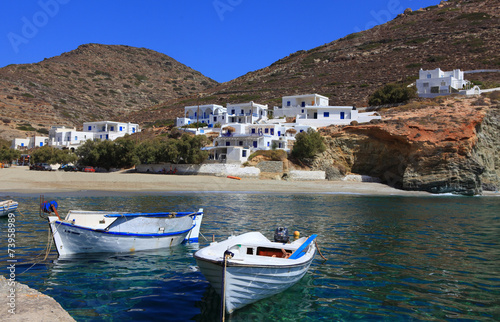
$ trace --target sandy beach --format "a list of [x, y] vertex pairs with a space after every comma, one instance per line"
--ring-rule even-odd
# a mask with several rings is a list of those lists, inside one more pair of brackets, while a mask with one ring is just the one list
[[377, 195], [430, 195], [429, 193], [423, 192], [406, 191], [395, 189], [383, 184], [371, 183], [336, 181], [291, 181], [260, 179], [249, 179], [235, 180], [224, 177], [193, 175], [170, 175], [138, 173], [125, 171], [106, 173], [94, 173], [51, 171], [50, 172], [29, 170], [27, 166], [13, 167], [0, 169], [0, 176], [2, 183], [0, 187], [0, 193], [41, 193], [91, 191], [107, 191], [128, 192], [135, 191], [148, 192], [222, 192], [226, 191], [239, 192], [258, 192], [281, 193], [285, 192], [298, 193], [343, 193]]

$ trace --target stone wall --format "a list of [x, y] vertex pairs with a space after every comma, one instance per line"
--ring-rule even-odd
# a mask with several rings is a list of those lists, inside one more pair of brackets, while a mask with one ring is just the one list
[[289, 180], [298, 181], [302, 181], [321, 180], [325, 180], [326, 176], [324, 171], [308, 171], [291, 170], [288, 174], [288, 178]]
[[261, 161], [255, 166], [262, 172], [281, 173], [283, 173], [284, 169], [282, 161]]
[[176, 174], [183, 175], [203, 175], [226, 176], [228, 175], [242, 177], [259, 177], [260, 173], [260, 169], [253, 167], [242, 167], [238, 164], [201, 164], [197, 165], [189, 164], [143, 164], [135, 166], [138, 173], [160, 173], [167, 172], [171, 169], [176, 170]]

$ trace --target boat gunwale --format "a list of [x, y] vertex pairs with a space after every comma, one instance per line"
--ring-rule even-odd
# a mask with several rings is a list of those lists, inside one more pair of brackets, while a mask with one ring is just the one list
[[[305, 255], [298, 259], [276, 258], [277, 259], [290, 260], [290, 262], [279, 263], [273, 264], [265, 264], [245, 263], [239, 262], [229, 259], [226, 264], [226, 267], [236, 267], [259, 268], [291, 268], [300, 267], [305, 265], [313, 260], [316, 250], [315, 248], [309, 258], [309, 253], [312, 250], [308, 250]], [[197, 260], [214, 264], [222, 267], [223, 263], [223, 259], [208, 259], [196, 254], [198, 251], [192, 256]], [[267, 257], [266, 255], [262, 257]], [[299, 259], [303, 259], [302, 261]]]
[[164, 237], [181, 235], [185, 233], [189, 233], [196, 225], [196, 223], [192, 225], [189, 229], [175, 232], [164, 233], [160, 234], [157, 233], [153, 234], [152, 233], [146, 234], [142, 234], [122, 232], [112, 232], [102, 229], [95, 229], [77, 225], [57, 220], [49, 221], [49, 224], [53, 224], [57, 225], [56, 230], [61, 225], [79, 229], [89, 231], [110, 235], [122, 236], [131, 237], [152, 237], [150, 238], [159, 237]]

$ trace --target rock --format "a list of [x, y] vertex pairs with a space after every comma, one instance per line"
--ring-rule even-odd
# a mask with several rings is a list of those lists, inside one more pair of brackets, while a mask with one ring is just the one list
[[[18, 282], [15, 282], [15, 315], [7, 311], [11, 308], [3, 304], [0, 313], [3, 321], [38, 321], [42, 322], [63, 321], [75, 321], [53, 298]], [[11, 293], [12, 286], [9, 285], [9, 281], [4, 276], [0, 276], [0, 297], [5, 300]]]
[[413, 12], [411, 8], [408, 8], [404, 10], [404, 14], [411, 14]]
[[422, 103], [414, 103], [381, 111], [384, 123], [325, 128], [322, 132], [326, 142], [327, 150], [312, 163], [312, 170], [322, 170], [326, 172], [327, 178], [336, 177], [334, 166], [343, 167], [348, 172], [378, 178], [384, 183], [404, 190], [427, 191], [433, 193], [453, 193], [467, 195], [481, 194], [484, 186], [490, 190], [500, 186], [500, 107], [491, 103], [489, 99], [479, 107], [477, 98], [463, 98], [459, 100], [452, 97], [439, 99], [440, 105], [433, 101]]

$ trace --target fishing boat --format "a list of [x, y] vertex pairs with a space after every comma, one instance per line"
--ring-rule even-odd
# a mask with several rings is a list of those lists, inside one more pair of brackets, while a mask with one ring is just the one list
[[18, 202], [11, 200], [7, 200], [3, 201], [0, 201], [0, 217], [5, 216], [6, 216], [10, 213], [13, 213], [18, 207]]
[[235, 310], [249, 304], [282, 292], [296, 283], [304, 276], [310, 266], [317, 248], [313, 242], [317, 235], [313, 235], [308, 238], [303, 237], [290, 243], [279, 241], [272, 242], [259, 232], [250, 232], [237, 236], [232, 236], [221, 242], [212, 242], [209, 246], [199, 250], [194, 255], [201, 272], [221, 297], [222, 313], [226, 312], [230, 314]]
[[59, 255], [69, 255], [81, 253], [128, 252], [164, 248], [175, 246], [187, 241], [197, 243], [203, 215], [203, 209], [192, 212], [130, 213], [99, 211], [70, 210], [64, 219], [61, 219], [57, 211], [57, 202], [51, 201], [42, 203], [42, 211], [49, 213], [48, 220], [54, 242]]

